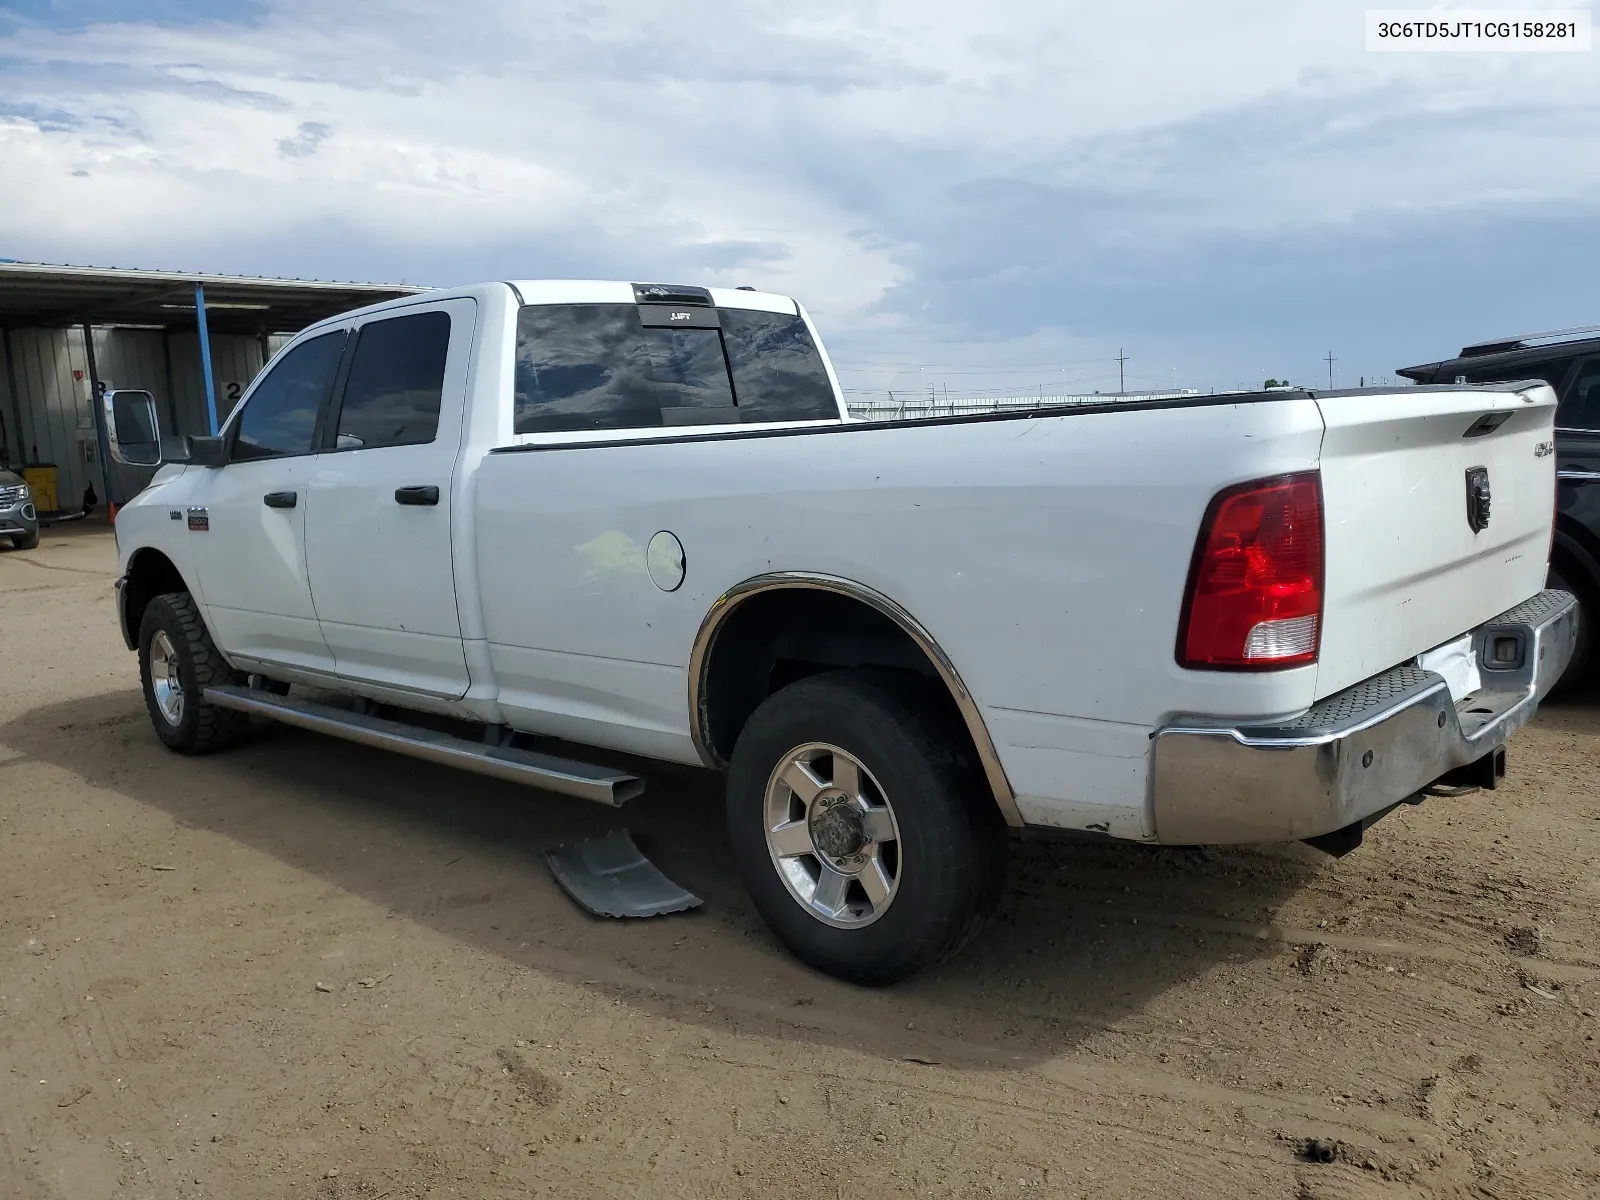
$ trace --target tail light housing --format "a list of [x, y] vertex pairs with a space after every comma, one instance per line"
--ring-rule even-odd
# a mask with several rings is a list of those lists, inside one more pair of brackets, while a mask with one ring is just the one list
[[1315, 663], [1320, 642], [1324, 591], [1324, 525], [1319, 473], [1314, 471], [1254, 481], [1221, 491], [1209, 505], [1196, 545], [1179, 632], [1177, 655], [1180, 666], [1199, 669], [1270, 670]]

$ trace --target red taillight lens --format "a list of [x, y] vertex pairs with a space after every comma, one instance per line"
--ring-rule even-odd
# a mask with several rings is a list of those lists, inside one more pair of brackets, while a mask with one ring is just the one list
[[1179, 663], [1191, 668], [1272, 669], [1316, 662], [1320, 637], [1323, 595], [1323, 520], [1319, 472], [1310, 472], [1253, 482], [1225, 490], [1212, 500], [1199, 536], [1178, 643]]

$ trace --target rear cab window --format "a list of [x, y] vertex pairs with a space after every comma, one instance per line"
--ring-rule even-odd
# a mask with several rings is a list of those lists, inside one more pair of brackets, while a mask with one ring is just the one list
[[450, 316], [440, 310], [370, 321], [358, 330], [338, 411], [334, 449], [343, 450], [432, 443], [437, 434], [451, 329]]
[[[686, 303], [640, 290], [638, 303], [524, 304], [517, 317], [513, 431], [517, 435], [662, 431], [673, 427], [837, 421], [842, 418], [831, 377], [806, 323], [789, 300], [787, 312], [709, 304], [709, 292]], [[679, 295], [703, 290], [681, 289]]]

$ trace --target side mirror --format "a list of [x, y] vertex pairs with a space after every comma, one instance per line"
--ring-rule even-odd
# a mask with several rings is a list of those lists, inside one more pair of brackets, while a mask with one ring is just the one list
[[162, 464], [192, 465], [206, 467], [222, 467], [227, 461], [227, 442], [223, 437], [179, 435], [163, 440], [160, 458]]
[[149, 391], [118, 389], [105, 391], [103, 398], [110, 454], [116, 462], [141, 467], [156, 466], [161, 460], [161, 434], [154, 396]]

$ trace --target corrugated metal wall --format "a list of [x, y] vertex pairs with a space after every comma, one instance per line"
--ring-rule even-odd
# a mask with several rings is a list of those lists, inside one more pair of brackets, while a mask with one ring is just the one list
[[88, 394], [89, 387], [81, 332], [69, 330], [25, 330], [11, 330], [9, 340], [12, 356], [5, 378], [15, 378], [18, 390], [20, 427], [11, 453], [30, 462], [54, 462], [60, 470], [58, 489], [63, 507], [75, 507], [92, 475], [97, 492], [104, 495]]
[[[81, 328], [10, 330], [11, 362], [0, 362], [0, 417], [4, 424], [5, 452], [11, 462], [53, 462], [60, 470], [59, 491], [63, 507], [76, 508], [90, 482], [103, 503], [108, 498], [90, 405], [91, 387]], [[140, 388], [154, 393], [166, 431], [201, 435], [209, 431], [196, 333], [102, 327], [94, 331], [96, 368], [100, 380], [109, 387]], [[212, 335], [211, 344], [219, 421], [223, 420], [269, 356], [289, 339], [283, 336]], [[118, 468], [118, 499], [126, 499], [151, 472]], [[13, 376], [18, 395], [9, 394]]]

